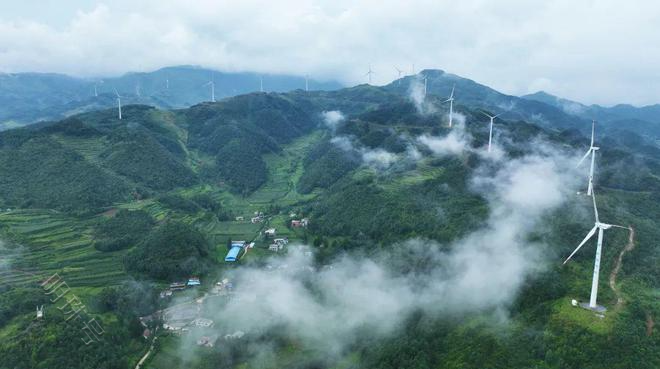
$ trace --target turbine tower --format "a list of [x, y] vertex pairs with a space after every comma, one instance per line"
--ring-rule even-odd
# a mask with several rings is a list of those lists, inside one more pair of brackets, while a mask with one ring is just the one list
[[121, 97], [116, 89], [114, 89], [114, 91], [116, 95], [118, 107], [118, 119], [121, 120], [122, 118], [121, 101]]
[[369, 69], [367, 73], [366, 72], [365, 76], [368, 76], [368, 83], [371, 84], [372, 82], [372, 76], [374, 73], [371, 68], [371, 65], [369, 65]]
[[592, 309], [597, 308], [597, 300], [598, 286], [600, 263], [602, 250], [603, 236], [604, 231], [613, 227], [628, 229], [628, 227], [603, 223], [600, 222], [595, 198], [595, 194], [592, 189], [592, 195], [595, 218], [595, 226], [591, 229], [583, 240], [564, 262], [565, 265], [589, 239], [598, 231], [597, 244], [592, 281], [591, 293], [590, 297], [589, 306]]
[[264, 92], [263, 83], [263, 78], [264, 77], [260, 76], [260, 92]]
[[452, 88], [451, 92], [450, 97], [446, 100], [443, 102], [448, 102], [450, 103], [449, 120], [449, 128], [453, 127], [452, 126], [453, 118], [453, 110], [454, 94], [455, 84]]
[[426, 98], [427, 94], [427, 78], [425, 75], [424, 80], [424, 98]]
[[483, 112], [481, 113], [490, 118], [489, 136], [488, 145], [488, 152], [491, 152], [492, 135], [493, 131], [493, 127], [494, 119], [497, 117], [501, 116], [503, 113], [502, 113], [492, 116], [482, 111]]
[[309, 90], [309, 75], [305, 75], [305, 91], [308, 92]]
[[403, 72], [402, 70], [395, 66], [394, 67], [394, 68], [397, 72], [398, 74], [397, 79], [399, 86], [401, 82], [401, 76]]
[[591, 160], [589, 176], [588, 185], [587, 195], [592, 197], [593, 191], [593, 180], [595, 160], [595, 155], [597, 150], [600, 148], [595, 146], [594, 145], [595, 121], [592, 121], [592, 126], [591, 141], [589, 149], [579, 162], [578, 161], [577, 167], [579, 167], [586, 158], [591, 154]]
[[210, 85], [211, 87], [211, 100], [212, 102], [216, 102], [215, 95], [215, 89], [214, 76], [212, 73], [212, 77], [210, 81], [203, 85], [203, 86], [207, 86]]

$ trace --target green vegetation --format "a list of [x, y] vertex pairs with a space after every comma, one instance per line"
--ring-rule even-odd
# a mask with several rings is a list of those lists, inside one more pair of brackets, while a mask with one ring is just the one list
[[169, 221], [153, 230], [138, 247], [131, 251], [124, 259], [124, 263], [128, 271], [166, 281], [189, 276], [204, 274], [209, 266], [205, 259], [209, 252], [208, 242], [202, 234], [194, 228], [184, 223]]
[[[425, 263], [407, 259], [405, 250], [392, 248], [399, 241], [414, 238], [435, 240], [449, 248], [454, 240], [481, 226], [490, 213], [485, 200], [470, 189], [470, 179], [478, 166], [489, 165], [477, 154], [435, 158], [423, 149], [424, 157], [382, 170], [363, 166], [361, 157], [338, 148], [331, 140], [332, 135], [349, 135], [357, 146], [404, 154], [410, 141], [422, 133], [443, 134], [449, 131], [437, 125], [443, 114], [421, 115], [391, 87], [360, 86], [336, 92], [294, 92], [287, 94], [251, 94], [169, 113], [144, 106], [127, 106], [121, 122], [111, 110], [87, 113], [69, 119], [0, 133], [0, 238], [7, 241], [0, 251], [0, 368], [132, 368], [148, 347], [136, 318], [162, 308], [158, 294], [166, 283], [193, 275], [207, 276], [210, 281], [245, 263], [263, 264], [272, 254], [260, 233], [271, 226], [293, 243], [304, 242], [314, 246], [319, 266], [343, 254], [390, 251], [402, 269], [425, 267]], [[570, 305], [570, 297], [587, 297], [593, 260], [589, 252], [576, 255], [574, 263], [559, 269], [559, 256], [568, 254], [587, 229], [579, 200], [558, 214], [549, 214], [547, 226], [532, 237], [548, 245], [547, 256], [552, 262], [526, 280], [523, 288], [511, 303], [505, 320], [492, 319], [492, 311], [446, 317], [417, 312], [406, 320], [395, 334], [374, 338], [366, 329], [347, 339], [347, 354], [340, 359], [313, 350], [277, 329], [254, 333], [239, 341], [224, 341], [213, 349], [201, 348], [183, 358], [178, 351], [180, 338], [163, 335], [146, 368], [278, 367], [395, 368], [654, 368], [660, 366], [658, 332], [647, 333], [648, 320], [660, 317], [657, 230], [660, 168], [655, 150], [634, 137], [621, 137], [603, 154], [598, 191], [601, 217], [636, 226], [636, 249], [626, 254], [617, 282], [625, 303], [618, 307], [606, 280], [627, 237], [624, 230], [609, 231], [604, 247], [599, 298], [610, 308], [604, 319]], [[39, 282], [57, 271], [102, 323], [107, 332], [102, 345], [89, 346], [79, 343], [79, 329], [70, 326], [39, 290]], [[546, 129], [522, 122], [496, 123], [504, 150], [514, 158], [529, 151], [529, 142], [541, 134], [546, 140], [582, 147], [585, 141], [579, 133]], [[223, 263], [228, 239], [254, 241], [257, 245], [237, 264]], [[319, 129], [321, 111], [339, 109], [349, 117], [333, 134]], [[477, 147], [488, 139], [485, 125], [467, 124]], [[255, 348], [269, 346], [269, 356], [256, 362], [249, 361]], [[34, 307], [45, 303], [48, 319], [33, 323]], [[290, 219], [310, 218], [309, 228], [290, 228]], [[477, 121], [478, 111], [460, 106], [469, 121]], [[256, 212], [265, 215], [262, 223], [249, 222]]]
[[115, 251], [124, 249], [136, 245], [151, 229], [154, 225], [153, 219], [145, 212], [140, 210], [132, 211], [121, 209], [117, 214], [106, 220], [101, 221], [95, 232], [95, 241], [94, 246], [97, 250], [104, 251]]

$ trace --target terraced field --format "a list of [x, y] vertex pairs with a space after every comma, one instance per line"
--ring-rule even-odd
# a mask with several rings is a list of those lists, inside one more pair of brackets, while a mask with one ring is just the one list
[[0, 270], [0, 284], [24, 285], [36, 282], [58, 272], [71, 287], [99, 287], [118, 284], [126, 278], [121, 263], [122, 252], [106, 253], [97, 251], [92, 244], [90, 221], [72, 217], [55, 212], [42, 210], [20, 210], [0, 214], [0, 229], [4, 236], [15, 242], [19, 247], [4, 252], [4, 257], [8, 260], [9, 268]]

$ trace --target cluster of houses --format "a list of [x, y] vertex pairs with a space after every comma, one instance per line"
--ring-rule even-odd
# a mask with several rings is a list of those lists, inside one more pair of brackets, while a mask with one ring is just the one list
[[255, 216], [251, 218], [251, 223], [255, 224], [263, 222], [265, 218], [263, 212], [255, 212], [254, 214]]
[[196, 287], [201, 285], [200, 279], [194, 276], [190, 276], [187, 281], [174, 282], [170, 284], [168, 289], [165, 290], [160, 293], [160, 298], [171, 297], [175, 291], [181, 291], [187, 288], [192, 287]]
[[291, 227], [294, 228], [302, 228], [307, 227], [309, 223], [309, 219], [307, 218], [303, 218], [299, 220], [293, 219], [295, 220], [291, 220]]
[[288, 243], [288, 238], [278, 238], [274, 239], [272, 244], [270, 244], [269, 249], [271, 251], [277, 252], [283, 249]]

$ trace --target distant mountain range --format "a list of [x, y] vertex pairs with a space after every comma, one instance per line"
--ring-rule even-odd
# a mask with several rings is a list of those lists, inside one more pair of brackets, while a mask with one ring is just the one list
[[[228, 97], [259, 91], [263, 80], [263, 90], [267, 92], [283, 92], [305, 88], [305, 78], [301, 76], [248, 73], [225, 73], [194, 66], [178, 66], [163, 68], [152, 72], [140, 73], [129, 73], [119, 77], [91, 79], [77, 78], [61, 74], [37, 73], [0, 74], [0, 130], [32, 123], [38, 121], [59, 119], [79, 113], [115, 106], [116, 102], [114, 90], [116, 89], [122, 97], [122, 104], [145, 104], [167, 109], [188, 107], [204, 101], [211, 101], [211, 88], [208, 82], [214, 79], [215, 89], [215, 96], [217, 100]], [[333, 81], [325, 82], [309, 79], [308, 84], [309, 90], [329, 90], [340, 89], [343, 85]]]
[[[282, 75], [262, 75], [255, 73], [225, 73], [192, 66], [165, 67], [149, 73], [129, 73], [120, 77], [97, 79], [83, 79], [57, 74], [28, 73], [14, 74], [0, 74], [0, 130], [46, 120], [56, 120], [84, 112], [116, 106], [115, 89], [121, 94], [123, 105], [136, 104], [149, 105], [164, 109], [175, 109], [188, 107], [211, 99], [211, 88], [208, 82], [213, 78], [215, 85], [215, 96], [217, 100], [260, 90], [261, 81], [265, 92], [285, 92], [305, 88], [305, 78], [300, 76]], [[426, 79], [428, 97], [435, 96], [437, 104], [455, 88], [455, 103], [459, 112], [462, 107], [471, 107], [504, 114], [502, 118], [508, 120], [522, 120], [535, 123], [546, 128], [562, 130], [576, 129], [584, 133], [590, 130], [590, 122], [593, 118], [599, 122], [598, 134], [609, 134], [622, 130], [629, 131], [654, 140], [660, 140], [660, 104], [638, 107], [627, 105], [618, 105], [611, 107], [588, 105], [558, 97], [541, 91], [530, 95], [518, 96], [507, 95], [472, 80], [439, 70], [422, 70], [416, 76], [406, 76], [382, 87], [387, 91], [403, 96], [410, 96], [415, 87], [420, 88]], [[337, 90], [343, 87], [340, 83], [308, 80], [309, 89], [326, 91]]]

